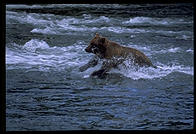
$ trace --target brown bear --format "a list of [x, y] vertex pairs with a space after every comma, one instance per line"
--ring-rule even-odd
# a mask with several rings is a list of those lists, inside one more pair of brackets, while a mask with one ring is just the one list
[[127, 60], [127, 59], [132, 61], [134, 65], [137, 65], [141, 67], [143, 66], [150, 67], [150, 66], [156, 68], [156, 66], [154, 66], [148, 57], [143, 53], [136, 49], [128, 47], [121, 46], [118, 44], [109, 40], [104, 37], [98, 36], [100, 35], [96, 33], [95, 37], [90, 41], [90, 45], [85, 49], [85, 51], [90, 53], [94, 53], [96, 56], [92, 59], [85, 65], [81, 67], [80, 68], [81, 73], [82, 72], [86, 70], [90, 67], [93, 67], [97, 65], [99, 58], [101, 59], [105, 59], [102, 66], [100, 70], [96, 71], [95, 71], [90, 75], [94, 76], [96, 75], [99, 77], [103, 76], [107, 72], [113, 67], [118, 67], [116, 66], [120, 64], [124, 62], [123, 61]]

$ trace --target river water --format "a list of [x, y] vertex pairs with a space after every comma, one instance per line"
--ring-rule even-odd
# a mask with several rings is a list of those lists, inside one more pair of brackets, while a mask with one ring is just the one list
[[[17, 130], [21, 131], [56, 130], [162, 130], [179, 130], [193, 129], [194, 111], [194, 86], [193, 82], [194, 72], [193, 15], [193, 4], [135, 4], [131, 5], [127, 4], [96, 4], [92, 5], [88, 4], [60, 4], [38, 5], [6, 5], [6, 99], [6, 130], [9, 131]], [[112, 69], [106, 77], [102, 79], [88, 76], [94, 71], [101, 67], [101, 60], [98, 65], [83, 72], [79, 72], [78, 68], [89, 61], [93, 55], [84, 51], [96, 32], [101, 35], [124, 46], [135, 48], [145, 53], [158, 68], [136, 68], [128, 63], [124, 69], [121, 65], [118, 69]]]

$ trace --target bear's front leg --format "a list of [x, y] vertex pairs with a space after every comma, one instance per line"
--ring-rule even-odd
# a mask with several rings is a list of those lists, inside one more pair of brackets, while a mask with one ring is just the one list
[[90, 75], [93, 76], [98, 76], [99, 78], [103, 78], [106, 73], [106, 70], [102, 69], [101, 69], [97, 71], [95, 71]]
[[98, 62], [98, 57], [96, 56], [94, 56], [88, 63], [84, 65], [79, 68], [80, 72], [82, 72], [88, 69], [88, 68], [96, 66]]
[[95, 71], [90, 75], [93, 76], [98, 76], [99, 78], [103, 78], [110, 69], [116, 65], [111, 61], [109, 60], [104, 62], [103, 63], [103, 64], [100, 70], [96, 71]]

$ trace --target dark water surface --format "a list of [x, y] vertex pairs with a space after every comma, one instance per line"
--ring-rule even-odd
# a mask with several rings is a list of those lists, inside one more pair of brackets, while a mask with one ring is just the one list
[[[86, 4], [82, 5], [61, 5], [56, 4], [52, 5], [7, 5], [6, 8], [6, 131], [19, 130], [80, 130], [87, 129], [91, 130], [96, 129], [103, 130], [107, 129], [148, 130], [176, 130], [193, 129], [193, 107], [194, 106], [193, 83], [194, 69], [193, 58], [194, 49], [193, 44], [193, 4], [160, 4], [124, 5], [113, 4], [95, 5], [90, 5]], [[79, 72], [78, 68], [88, 62], [93, 55], [83, 51], [89, 42], [94, 36], [96, 32], [109, 39], [122, 45], [135, 48], [145, 53], [158, 68], [141, 68], [138, 70], [125, 61], [126, 67], [119, 66], [119, 70], [115, 69], [111, 70], [108, 75], [103, 79], [95, 78], [88, 75], [101, 67], [101, 61], [95, 68], [90, 68], [84, 72]]]

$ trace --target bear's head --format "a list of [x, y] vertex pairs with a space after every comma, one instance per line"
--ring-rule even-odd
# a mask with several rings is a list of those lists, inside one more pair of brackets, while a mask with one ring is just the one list
[[107, 42], [107, 39], [103, 37], [99, 36], [100, 35], [96, 33], [95, 37], [91, 40], [89, 45], [85, 50], [86, 52], [93, 53], [100, 57], [101, 58], [103, 58], [105, 54]]

